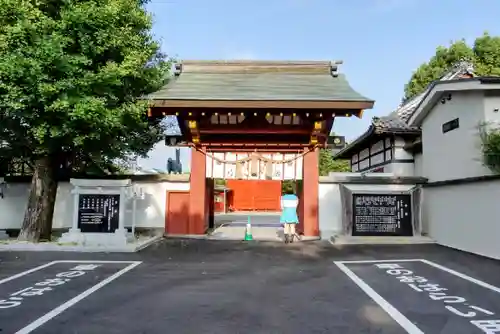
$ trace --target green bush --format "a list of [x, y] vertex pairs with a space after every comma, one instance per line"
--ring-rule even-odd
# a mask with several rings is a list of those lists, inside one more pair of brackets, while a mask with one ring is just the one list
[[500, 174], [500, 128], [491, 124], [480, 124], [479, 130], [481, 141], [482, 158], [483, 164], [496, 174]]

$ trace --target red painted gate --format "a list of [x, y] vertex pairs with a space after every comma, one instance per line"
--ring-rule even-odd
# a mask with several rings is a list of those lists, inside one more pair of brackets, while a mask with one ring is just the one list
[[227, 180], [226, 186], [231, 189], [232, 195], [229, 204], [233, 211], [280, 211], [281, 181], [277, 180]]

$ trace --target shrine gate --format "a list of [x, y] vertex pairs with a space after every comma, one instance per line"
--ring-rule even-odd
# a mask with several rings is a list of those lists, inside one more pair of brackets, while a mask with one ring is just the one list
[[[213, 178], [219, 178], [230, 180], [301, 180], [299, 215], [301, 219], [300, 230], [307, 236], [319, 236], [318, 215], [318, 153], [320, 148], [325, 146], [336, 117], [362, 116], [363, 110], [373, 107], [374, 102], [361, 95], [351, 88], [344, 75], [338, 72], [339, 62], [309, 61], [184, 61], [175, 65], [175, 76], [164, 88], [150, 95], [149, 117], [177, 116], [181, 135], [177, 137], [169, 137], [173, 146], [191, 146], [191, 169], [189, 194], [182, 195], [186, 203], [185, 218], [187, 222], [186, 234], [204, 234], [213, 218]], [[174, 232], [167, 228], [168, 233]]]

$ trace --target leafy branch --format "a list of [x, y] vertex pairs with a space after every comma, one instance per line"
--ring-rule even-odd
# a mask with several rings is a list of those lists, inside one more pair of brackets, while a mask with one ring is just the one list
[[500, 175], [500, 126], [490, 123], [481, 123], [479, 126], [479, 136], [481, 140], [482, 162], [487, 167], [493, 172]]

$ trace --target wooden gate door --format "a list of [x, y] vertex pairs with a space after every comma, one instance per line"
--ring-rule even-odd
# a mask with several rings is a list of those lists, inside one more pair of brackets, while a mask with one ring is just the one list
[[167, 194], [167, 199], [166, 208], [167, 210], [165, 224], [165, 233], [172, 235], [182, 235], [189, 234], [189, 203], [190, 193], [187, 191], [168, 191]]
[[227, 187], [232, 191], [232, 198], [231, 205], [234, 211], [280, 211], [281, 181], [275, 180], [227, 180]]

